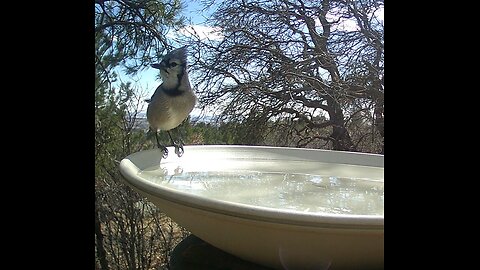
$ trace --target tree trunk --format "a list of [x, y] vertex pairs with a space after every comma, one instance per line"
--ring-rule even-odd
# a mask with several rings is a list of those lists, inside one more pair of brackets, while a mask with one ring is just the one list
[[106, 252], [103, 243], [103, 235], [101, 230], [101, 226], [98, 209], [96, 205], [95, 206], [95, 234], [96, 238], [97, 256], [99, 258], [100, 264], [102, 270], [107, 270], [109, 269], [108, 264], [106, 257]]
[[384, 106], [383, 101], [381, 102], [377, 102], [375, 106], [374, 112], [375, 118], [375, 126], [379, 132], [382, 138], [382, 149], [381, 154], [384, 154]]
[[330, 109], [328, 112], [330, 120], [333, 125], [333, 130], [330, 136], [332, 140], [333, 144], [333, 150], [344, 151], [355, 151], [353, 142], [347, 129], [345, 126], [344, 115], [339, 103], [333, 98], [327, 96], [327, 104]]

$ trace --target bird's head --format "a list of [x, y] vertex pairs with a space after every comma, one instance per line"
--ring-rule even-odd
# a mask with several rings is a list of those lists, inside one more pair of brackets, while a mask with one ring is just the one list
[[183, 76], [185, 72], [187, 64], [187, 48], [186, 46], [178, 48], [166, 54], [162, 59], [160, 63], [156, 63], [151, 65], [152, 67], [160, 70], [161, 79], [165, 82], [176, 81], [180, 79], [179, 77]]

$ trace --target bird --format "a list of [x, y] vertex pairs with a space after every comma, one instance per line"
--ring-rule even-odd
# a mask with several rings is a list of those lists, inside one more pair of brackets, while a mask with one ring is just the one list
[[177, 141], [173, 140], [170, 131], [180, 125], [190, 114], [197, 102], [197, 98], [191, 86], [188, 75], [187, 66], [187, 45], [171, 51], [165, 55], [159, 63], [150, 64], [152, 67], [160, 70], [160, 75], [162, 82], [156, 89], [150, 99], [144, 101], [148, 102], [147, 113], [147, 119], [149, 124], [150, 130], [154, 132], [158, 148], [163, 151], [163, 158], [168, 158], [168, 149], [159, 142], [158, 132], [163, 131], [167, 132], [175, 148], [175, 152], [179, 158], [184, 154], [183, 142], [181, 140]]

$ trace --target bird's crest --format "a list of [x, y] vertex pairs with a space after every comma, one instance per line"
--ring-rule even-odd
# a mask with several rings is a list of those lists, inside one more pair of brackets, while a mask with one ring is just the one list
[[166, 54], [163, 58], [166, 59], [179, 59], [182, 63], [186, 63], [187, 59], [187, 46], [183, 46], [183, 47], [178, 48]]

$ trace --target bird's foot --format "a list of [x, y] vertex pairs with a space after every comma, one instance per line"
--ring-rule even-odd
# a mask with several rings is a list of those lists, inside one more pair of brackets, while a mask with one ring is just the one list
[[178, 157], [181, 157], [184, 153], [183, 142], [179, 142], [181, 143], [174, 143], [175, 151], [175, 155], [176, 153]]
[[163, 146], [164, 145], [160, 145], [158, 146], [160, 150], [161, 150], [163, 154], [162, 153], [162, 158], [165, 159], [168, 157], [168, 151], [167, 147]]

